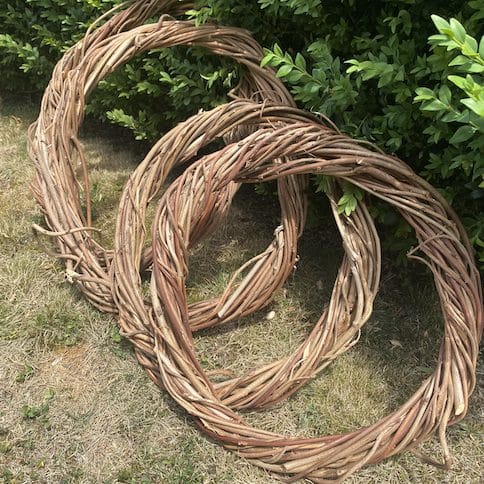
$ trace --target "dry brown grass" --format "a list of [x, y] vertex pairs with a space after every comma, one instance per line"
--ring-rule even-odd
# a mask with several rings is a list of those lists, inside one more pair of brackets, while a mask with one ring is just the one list
[[[26, 154], [25, 129], [35, 115], [35, 106], [5, 99], [0, 111], [0, 482], [93, 483], [272, 483], [271, 477], [203, 438], [164, 393], [157, 390], [138, 365], [128, 344], [119, 340], [114, 319], [93, 309], [65, 282], [61, 266], [44, 252], [50, 242], [34, 237], [29, 226], [41, 219], [27, 187], [34, 172]], [[405, 279], [402, 275], [386, 270], [374, 313], [357, 346], [334, 362], [324, 373], [287, 402], [269, 411], [247, 414], [249, 421], [271, 430], [302, 435], [341, 432], [374, 422], [405, 400], [434, 365], [441, 333], [440, 314], [431, 283], [425, 279]], [[286, 290], [279, 292], [271, 308], [277, 315], [268, 321], [263, 313], [195, 337], [202, 363], [210, 369], [226, 368], [237, 374], [255, 365], [284, 355], [299, 343], [328, 297], [341, 252], [329, 219], [324, 230], [310, 230], [301, 243], [301, 261]], [[191, 301], [219, 293], [232, 269], [267, 245], [277, 218], [277, 205], [269, 199], [256, 198], [251, 190], [243, 190], [226, 222], [207, 242], [193, 251], [189, 293]], [[454, 469], [447, 473], [423, 463], [410, 453], [362, 470], [349, 482], [421, 482], [478, 483], [484, 462], [482, 416], [483, 388], [475, 390], [467, 419], [449, 430], [449, 441], [455, 457]], [[124, 146], [117, 140], [88, 131], [86, 142], [92, 167], [96, 222], [103, 230], [104, 241], [112, 240], [113, 218], [123, 183], [141, 153], [134, 146]], [[438, 444], [432, 440], [423, 446], [426, 455], [439, 456]]]

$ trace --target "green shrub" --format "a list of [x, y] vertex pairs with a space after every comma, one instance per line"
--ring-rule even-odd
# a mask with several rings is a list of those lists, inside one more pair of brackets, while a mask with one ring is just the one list
[[[209, 109], [225, 101], [225, 93], [230, 90], [237, 76], [237, 69], [230, 63], [214, 56], [207, 56], [203, 50], [195, 48], [158, 49], [132, 61], [101, 82], [87, 108], [88, 113], [128, 128], [133, 131], [137, 139], [154, 139], [171, 126], [201, 108]], [[21, 92], [40, 91], [46, 86], [55, 63], [68, 48], [81, 39], [88, 27], [95, 19], [121, 1], [114, 0], [8, 0], [6, 7], [0, 9], [0, 66], [3, 74], [0, 79], [0, 90]]]
[[[363, 51], [359, 55], [343, 62], [331, 52], [331, 38], [319, 39], [308, 45], [304, 52], [293, 55], [276, 44], [267, 51], [261, 65], [267, 64], [278, 69], [276, 74], [288, 83], [295, 98], [308, 108], [332, 116], [344, 130], [353, 136], [368, 139], [408, 161], [417, 171], [438, 188], [455, 207], [463, 218], [480, 259], [484, 264], [484, 214], [483, 210], [484, 184], [484, 81], [484, 39], [479, 42], [468, 34], [462, 23], [453, 18], [448, 22], [435, 14], [431, 17], [439, 33], [429, 37], [431, 51], [426, 54], [427, 46], [418, 46], [412, 15], [406, 10], [399, 10], [394, 17], [381, 15], [381, 23], [373, 37], [367, 34], [353, 39], [354, 52]], [[404, 249], [401, 239], [409, 236], [409, 229], [386, 208], [377, 204], [377, 214], [380, 220], [395, 226], [396, 247]], [[480, 3], [481, 10], [470, 16], [468, 28], [473, 29], [478, 19], [484, 17], [484, 4]], [[350, 201], [354, 202], [346, 193], [340, 202]], [[479, 2], [469, 2], [469, 7], [477, 7]]]
[[[402, 158], [443, 193], [461, 216], [484, 265], [484, 147], [483, 40], [476, 37], [484, 16], [484, 1], [438, 0], [233, 0], [204, 0], [186, 15], [200, 23], [214, 19], [225, 24], [246, 27], [267, 49], [263, 63], [274, 67], [302, 107], [328, 115], [349, 135], [369, 140]], [[89, 113], [131, 129], [137, 138], [154, 139], [171, 125], [202, 107], [209, 108], [225, 100], [225, 94], [235, 82], [238, 72], [232, 64], [205, 54], [199, 49], [176, 48], [171, 50], [158, 50], [132, 62], [102, 82], [88, 107]], [[44, 87], [54, 63], [66, 48], [79, 38], [92, 20], [119, 0], [10, 0], [0, 12], [0, 65], [4, 74], [0, 80], [1, 89], [34, 90]], [[377, 203], [374, 208], [377, 218], [395, 234], [393, 246], [402, 251], [412, 242], [411, 231], [391, 210]], [[348, 188], [340, 203], [340, 210], [350, 212], [360, 195]], [[319, 178], [314, 186], [320, 190], [325, 185]]]
[[89, 0], [81, 2], [74, 0], [7, 0], [6, 5], [0, 8], [0, 66], [2, 70], [2, 75], [0, 81], [0, 88], [9, 90], [26, 91], [42, 89], [45, 85], [56, 61], [60, 58], [61, 54], [80, 39], [90, 24], [101, 12], [109, 9], [115, 4], [121, 2], [114, 0]]

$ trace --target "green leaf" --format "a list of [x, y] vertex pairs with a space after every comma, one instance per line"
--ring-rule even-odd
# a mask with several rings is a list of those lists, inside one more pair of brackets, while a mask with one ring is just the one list
[[296, 83], [303, 77], [304, 73], [300, 71], [294, 69], [292, 72], [285, 77], [286, 80], [291, 83]]
[[389, 71], [391, 72], [385, 72], [380, 76], [377, 87], [380, 88], [385, 86], [391, 83], [392, 82], [393, 72]]
[[274, 46], [273, 50], [274, 52], [277, 56], [282, 58], [284, 55], [283, 51], [282, 50], [278, 44], [276, 43]]
[[448, 86], [444, 84], [440, 87], [439, 92], [439, 99], [444, 103], [448, 105], [450, 105], [451, 99], [451, 92]]
[[270, 64], [274, 57], [274, 55], [272, 52], [268, 52], [263, 58], [261, 61], [260, 66], [262, 68], [269, 64]]
[[458, 121], [462, 114], [457, 112], [451, 111], [442, 116], [441, 121], [447, 123], [454, 122]]
[[348, 216], [356, 209], [356, 200], [350, 202], [348, 202], [345, 207], [344, 210], [344, 211], [347, 217]]
[[465, 126], [461, 126], [454, 134], [450, 139], [449, 142], [452, 144], [456, 145], [465, 141], [466, 141], [471, 138], [476, 131], [476, 129], [471, 126], [467, 125]]
[[445, 109], [447, 107], [439, 100], [435, 100], [424, 104], [421, 108], [422, 110], [427, 111], [440, 111]]
[[394, 80], [397, 81], [404, 81], [405, 77], [405, 68], [406, 67], [402, 66], [398, 69], [397, 75], [396, 73]]
[[479, 116], [484, 118], [484, 101], [477, 101], [473, 99], [469, 98], [465, 98], [460, 101]]
[[433, 22], [437, 28], [441, 32], [446, 29], [450, 29], [450, 25], [449, 24], [446, 20], [441, 17], [437, 15], [431, 15], [431, 18]]
[[436, 34], [431, 36], [428, 39], [431, 44], [437, 44], [441, 46], [444, 46], [454, 42], [450, 40], [447, 35], [440, 34]]
[[299, 53], [297, 53], [295, 60], [295, 65], [300, 69], [305, 71], [307, 67], [305, 58]]
[[449, 66], [460, 66], [465, 64], [469, 62], [469, 58], [465, 56], [461, 55], [456, 56], [453, 60], [449, 62]]
[[463, 49], [463, 53], [467, 55], [464, 51], [471, 51], [469, 52], [471, 55], [477, 53], [478, 49], [478, 44], [475, 38], [467, 34], [466, 35], [464, 44], [465, 49]]
[[331, 176], [323, 175], [318, 175], [316, 179], [317, 183], [316, 193], [320, 192], [325, 193], [327, 194], [331, 192], [332, 177]]
[[435, 94], [431, 89], [424, 87], [422, 88], [417, 88], [415, 91], [417, 95], [414, 99], [414, 101], [429, 100], [431, 100], [435, 98]]
[[466, 71], [472, 73], [480, 73], [484, 72], [484, 65], [483, 65], [476, 63], [471, 63], [469, 67], [465, 68]]
[[276, 76], [280, 78], [287, 76], [293, 69], [293, 66], [291, 65], [285, 64], [278, 69]]
[[457, 40], [462, 43], [464, 43], [466, 39], [466, 33], [465, 29], [459, 21], [454, 18], [450, 18], [450, 27]]
[[448, 79], [456, 85], [463, 90], [466, 88], [464, 88], [466, 80], [466, 79], [460, 76], [450, 75], [449, 74]]
[[304, 86], [305, 91], [306, 90], [311, 94], [315, 94], [319, 92], [321, 86], [317, 83], [313, 81], [309, 82]]
[[283, 59], [284, 63], [294, 65], [294, 62], [291, 56], [288, 52], [286, 52]]
[[354, 72], [359, 72], [361, 70], [359, 66], [355, 65], [354, 65], [350, 67], [346, 70], [347, 75], [348, 74], [350, 74]]

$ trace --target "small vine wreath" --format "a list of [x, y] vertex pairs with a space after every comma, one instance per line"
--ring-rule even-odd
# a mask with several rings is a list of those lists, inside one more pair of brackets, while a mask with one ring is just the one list
[[[200, 46], [213, 53], [231, 58], [246, 68], [238, 86], [229, 94], [233, 97], [250, 98], [261, 101], [266, 99], [292, 106], [295, 102], [271, 69], [259, 67], [264, 51], [246, 30], [212, 25], [195, 26], [194, 22], [174, 20], [165, 14], [178, 14], [186, 10], [189, 4], [173, 0], [149, 0], [134, 3], [126, 10], [119, 13], [98, 28], [88, 32], [85, 38], [67, 52], [55, 68], [50, 82], [43, 96], [39, 117], [29, 130], [29, 151], [36, 168], [36, 179], [32, 186], [35, 197], [44, 214], [49, 230], [35, 226], [41, 232], [55, 237], [59, 251], [59, 257], [65, 260], [66, 274], [99, 310], [116, 313], [116, 306], [113, 301], [109, 274], [113, 253], [101, 245], [92, 234], [97, 229], [92, 226], [90, 188], [88, 166], [78, 134], [83, 119], [86, 100], [99, 82], [120, 66], [137, 55], [152, 49], [179, 45]], [[307, 183], [305, 177], [298, 177], [297, 181], [285, 180], [281, 181], [283, 191], [292, 192], [296, 204], [300, 205], [299, 211], [305, 215], [305, 190]], [[305, 220], [294, 219], [291, 223], [301, 232]], [[145, 24], [146, 19], [162, 14], [158, 22]], [[149, 265], [150, 252], [146, 251], [141, 267]], [[245, 134], [240, 128], [230, 136], [235, 137]]]
[[[255, 464], [291, 481], [305, 477], [317, 482], [340, 481], [364, 465], [377, 462], [391, 455], [414, 447], [434, 433], [438, 433], [442, 445], [445, 465], [450, 465], [451, 459], [445, 436], [447, 426], [460, 420], [466, 414], [469, 396], [474, 387], [477, 353], [483, 325], [482, 291], [479, 274], [473, 263], [472, 252], [466, 235], [455, 214], [441, 195], [400, 160], [374, 151], [351, 139], [311, 123], [298, 123], [287, 126], [262, 129], [244, 139], [200, 160], [185, 171], [177, 184], [171, 187], [159, 202], [153, 225], [153, 270], [151, 284], [152, 311], [150, 324], [155, 337], [155, 347], [160, 375], [167, 391], [195, 420], [206, 434]], [[204, 204], [191, 206], [185, 193], [201, 193], [201, 199], [215, 196], [232, 183], [250, 183], [278, 179], [290, 175], [310, 173], [327, 175], [351, 183], [394, 206], [415, 230], [423, 256], [410, 255], [430, 266], [440, 299], [444, 321], [444, 335], [436, 368], [404, 405], [375, 424], [346, 434], [309, 438], [292, 438], [251, 427], [225, 403], [197, 360], [191, 335], [185, 289], [188, 261], [186, 248], [191, 224], [204, 216]], [[286, 156], [285, 164], [272, 161]], [[310, 354], [303, 354], [301, 359], [310, 358]]]
[[[145, 239], [145, 217], [148, 204], [159, 191], [167, 170], [181, 159], [190, 159], [205, 145], [238, 127], [293, 125], [305, 121], [318, 126], [323, 136], [334, 136], [335, 132], [302, 111], [284, 106], [261, 105], [248, 101], [239, 100], [199, 114], [178, 125], [159, 141], [131, 176], [121, 196], [115, 242], [113, 287], [123, 334], [134, 343], [139, 360], [157, 384], [163, 387], [158, 368], [150, 321], [151, 305], [143, 300], [139, 270]], [[337, 201], [341, 195], [336, 184], [330, 182], [331, 190], [328, 194], [345, 249], [345, 256], [335, 283], [330, 303], [304, 343], [290, 356], [255, 369], [242, 376], [230, 379], [215, 385], [218, 397], [233, 408], [264, 407], [277, 403], [291, 394], [352, 344], [372, 312], [373, 302], [378, 288], [380, 272], [380, 247], [373, 221], [363, 200], [350, 219], [337, 213]], [[236, 273], [221, 297], [188, 306], [188, 320], [191, 330], [222, 324], [253, 312], [269, 302], [285, 281], [293, 267], [298, 233], [292, 221], [304, 220], [301, 206], [294, 197], [296, 190], [287, 191], [279, 188], [282, 221], [274, 240], [265, 252], [251, 260], [243, 268], [246, 275], [233, 290]], [[238, 186], [234, 182], [215, 192], [211, 189], [211, 181], [201, 177], [193, 186], [185, 187], [178, 181], [170, 186], [170, 193], [176, 192], [177, 202], [184, 207], [176, 216], [180, 222], [172, 243], [179, 254], [185, 254], [201, 235], [206, 233], [218, 217], [223, 216]], [[183, 257], [182, 265], [176, 268], [178, 273], [186, 273]]]

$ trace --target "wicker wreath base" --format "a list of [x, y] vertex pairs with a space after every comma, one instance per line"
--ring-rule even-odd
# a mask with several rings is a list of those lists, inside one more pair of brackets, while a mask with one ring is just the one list
[[[220, 135], [232, 131], [237, 124], [249, 128], [255, 124], [259, 126], [296, 125], [303, 120], [317, 126], [327, 135], [335, 132], [300, 111], [286, 107], [256, 104], [248, 101], [236, 101], [205, 113], [201, 113], [180, 124], [159, 141], [132, 175], [126, 186], [120, 202], [116, 235], [113, 277], [113, 285], [119, 310], [119, 320], [124, 333], [135, 345], [139, 359], [154, 381], [162, 386], [151, 330], [151, 304], [143, 302], [141, 283], [137, 269], [142, 252], [147, 204], [154, 197], [157, 181], [163, 178], [164, 168], [173, 164], [176, 157], [185, 158], [193, 156], [199, 148], [212, 140], [212, 132]], [[336, 209], [340, 195], [337, 184], [332, 183], [329, 197], [345, 249], [345, 256], [335, 283], [330, 303], [306, 340], [291, 356], [255, 369], [244, 375], [215, 385], [217, 396], [233, 408], [264, 407], [277, 403], [291, 394], [341, 353], [353, 345], [361, 328], [371, 314], [380, 276], [380, 246], [374, 225], [363, 200], [358, 206], [351, 218], [341, 216]], [[234, 291], [230, 282], [222, 297], [188, 307], [188, 320], [191, 330], [222, 324], [253, 312], [271, 299], [275, 291], [281, 287], [294, 264], [297, 234], [289, 221], [305, 219], [294, 197], [296, 190], [284, 191], [285, 185], [281, 185], [279, 196], [282, 212], [282, 224], [276, 231], [276, 238], [264, 253], [250, 261], [245, 268], [246, 275]], [[217, 191], [210, 191], [211, 183], [204, 184], [205, 177], [201, 176], [191, 187], [182, 186], [185, 174], [180, 179], [170, 187], [170, 193], [176, 192], [176, 205], [184, 203], [182, 211], [176, 213], [170, 209], [170, 216], [178, 221], [178, 228], [169, 242], [178, 253], [187, 253], [190, 246], [210, 228], [216, 218], [225, 213], [237, 186], [234, 182]], [[185, 273], [186, 267], [184, 262], [175, 269], [178, 274]]]
[[[152, 309], [150, 325], [155, 334], [159, 370], [166, 389], [179, 404], [192, 415], [205, 433], [259, 466], [280, 475], [292, 475], [291, 481], [304, 477], [317, 482], [343, 479], [365, 464], [377, 462], [389, 456], [415, 446], [435, 432], [439, 434], [444, 451], [445, 466], [451, 463], [445, 437], [446, 427], [462, 418], [467, 409], [469, 395], [474, 388], [477, 351], [483, 325], [482, 298], [480, 280], [465, 233], [451, 209], [438, 192], [417, 176], [400, 160], [375, 152], [340, 134], [312, 123], [296, 123], [282, 127], [263, 128], [238, 143], [203, 158], [188, 169], [160, 200], [153, 225], [153, 270], [151, 290]], [[349, 182], [396, 207], [415, 231], [424, 257], [418, 256], [432, 271], [442, 307], [445, 331], [435, 371], [402, 407], [375, 424], [347, 434], [305, 439], [292, 438], [250, 427], [223, 401], [198, 362], [192, 342], [184, 285], [188, 267], [187, 250], [191, 230], [205, 214], [206, 204], [191, 202], [214, 199], [233, 183], [265, 181], [303, 173], [322, 174]], [[300, 363], [312, 355], [302, 352]], [[271, 161], [286, 156], [286, 163]]]
[[[181, 45], [200, 46], [213, 53], [231, 58], [245, 67], [245, 72], [238, 86], [229, 94], [233, 97], [252, 98], [259, 101], [267, 99], [293, 107], [294, 101], [272, 70], [259, 68], [263, 52], [259, 44], [245, 30], [211, 25], [196, 27], [193, 22], [177, 21], [166, 15], [183, 12], [187, 4], [174, 0], [144, 0], [135, 2], [128, 10], [119, 13], [96, 30], [89, 32], [82, 41], [68, 51], [56, 66], [49, 85], [44, 94], [38, 119], [31, 127], [29, 134], [29, 150], [36, 167], [36, 179], [32, 188], [51, 231], [40, 230], [56, 238], [60, 258], [65, 260], [67, 275], [99, 310], [116, 313], [117, 308], [113, 300], [109, 273], [113, 254], [102, 246], [93, 235], [89, 175], [83, 147], [77, 135], [83, 120], [85, 101], [99, 82], [133, 57], [151, 49]], [[297, 182], [282, 181], [284, 191], [294, 191], [295, 203], [301, 206], [298, 210], [305, 214], [305, 193], [307, 182], [305, 177], [299, 177]], [[295, 219], [291, 222], [299, 233], [304, 223], [304, 219]], [[157, 23], [144, 23], [155, 14], [163, 14]], [[140, 264], [142, 268], [150, 264], [149, 250]], [[244, 134], [241, 130], [229, 134], [233, 139]], [[173, 165], [165, 167], [164, 176], [171, 170]]]

